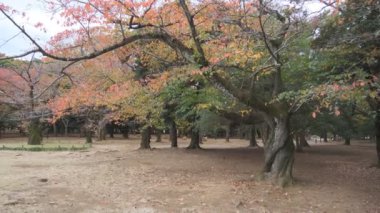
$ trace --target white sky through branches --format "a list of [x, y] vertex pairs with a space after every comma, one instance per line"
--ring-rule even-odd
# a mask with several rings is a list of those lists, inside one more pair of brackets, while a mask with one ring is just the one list
[[[37, 41], [44, 46], [50, 37], [66, 29], [58, 22], [57, 15], [52, 20], [52, 15], [45, 9], [41, 0], [0, 0], [0, 2], [15, 9], [21, 13], [25, 12], [25, 18], [20, 15], [13, 15], [12, 17]], [[6, 17], [1, 14], [0, 17], [0, 53], [3, 53], [9, 56], [22, 53], [33, 48], [33, 46], [29, 40], [24, 36], [20, 32]], [[316, 2], [307, 4], [306, 6], [309, 12], [314, 12], [320, 10], [323, 5], [317, 1]], [[44, 23], [43, 28], [46, 28], [46, 33], [41, 29], [37, 29], [33, 26], [39, 22]]]

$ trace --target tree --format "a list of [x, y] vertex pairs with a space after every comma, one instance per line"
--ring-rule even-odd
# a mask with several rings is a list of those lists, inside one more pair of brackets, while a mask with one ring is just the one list
[[10, 106], [13, 110], [12, 118], [16, 121], [26, 121], [28, 126], [28, 144], [33, 145], [37, 145], [42, 143], [42, 129], [41, 120], [45, 120], [50, 116], [50, 112], [44, 104], [53, 96], [57, 77], [54, 68], [33, 58], [29, 62], [19, 60], [9, 61], [5, 64], [3, 63], [4, 68], [0, 68], [1, 72], [0, 80], [1, 102]]
[[[78, 22], [83, 29], [65, 32], [56, 36], [52, 41], [54, 47], [53, 51], [46, 50], [21, 27], [12, 18], [7, 12], [8, 8], [2, 6], [0, 10], [37, 48], [18, 56], [24, 56], [37, 51], [46, 57], [67, 62], [69, 66], [85, 60], [92, 59], [127, 45], [132, 45], [125, 53], [126, 58], [140, 54], [141, 47], [160, 41], [172, 50], [169, 58], [179, 58], [180, 63], [174, 65], [200, 72], [217, 87], [251, 109], [267, 122], [270, 132], [265, 148], [265, 164], [263, 172], [277, 183], [284, 185], [292, 183], [293, 152], [294, 148], [289, 125], [289, 120], [299, 107], [300, 101], [293, 102], [280, 95], [288, 90], [284, 81], [284, 68], [291, 59], [285, 57], [287, 48], [303, 29], [301, 19], [305, 19], [300, 14], [298, 8], [277, 4], [273, 2], [261, 0], [255, 1], [205, 1], [198, 3], [181, 0], [162, 3], [150, 0], [127, 3], [120, 1], [113, 2], [97, 1], [82, 1], [72, 0], [63, 2], [58, 0], [50, 0], [49, 5], [53, 11], [61, 10], [66, 25], [72, 26]], [[193, 127], [194, 139], [199, 132]], [[73, 42], [64, 42], [68, 35]], [[197, 116], [193, 116], [192, 122], [197, 121]], [[85, 27], [93, 24], [97, 25], [93, 27]], [[162, 63], [166, 66], [174, 63]]]
[[314, 43], [314, 47], [325, 56], [329, 56], [334, 55], [334, 61], [330, 67], [334, 68], [329, 70], [332, 77], [338, 78], [343, 86], [352, 85], [351, 90], [355, 91], [360, 90], [360, 96], [365, 98], [374, 115], [378, 161], [378, 165], [380, 165], [380, 115], [379, 80], [380, 74], [379, 70], [380, 64], [379, 62], [380, 56], [378, 49], [379, 44], [378, 33], [380, 16], [380, 12], [378, 7], [379, 1], [366, 0], [360, 2], [348, 0], [334, 8], [340, 12], [327, 16], [323, 21], [323, 26], [319, 29], [319, 34]]

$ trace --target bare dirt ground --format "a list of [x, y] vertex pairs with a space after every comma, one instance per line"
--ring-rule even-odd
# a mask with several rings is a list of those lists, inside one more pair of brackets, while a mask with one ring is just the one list
[[93, 148], [83, 152], [38, 152], [0, 151], [0, 212], [157, 212], [361, 212], [380, 212], [380, 170], [369, 166], [376, 161], [375, 146], [356, 142], [351, 147], [337, 144], [319, 145], [306, 149], [304, 153], [297, 153], [294, 174], [296, 181], [295, 186], [283, 189], [271, 185], [270, 183], [256, 180], [263, 162], [263, 151], [259, 148], [246, 148], [248, 141], [232, 139], [230, 143], [225, 143], [223, 139], [217, 140], [209, 139], [203, 144], [204, 150], [187, 150], [182, 148], [188, 144], [188, 140], [180, 140], [180, 149], [170, 149], [166, 138], [162, 143], [152, 143], [153, 150], [138, 150], [138, 138], [128, 140], [110, 140], [94, 144]]

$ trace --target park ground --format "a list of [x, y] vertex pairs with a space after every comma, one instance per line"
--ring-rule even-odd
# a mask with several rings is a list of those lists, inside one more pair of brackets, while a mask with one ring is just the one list
[[[139, 142], [138, 137], [127, 140], [115, 139], [95, 143], [90, 149], [83, 151], [41, 152], [11, 151], [0, 151], [0, 212], [160, 212], [361, 212], [380, 212], [380, 170], [371, 166], [376, 160], [375, 148], [373, 144], [355, 142], [350, 146], [344, 146], [339, 143], [317, 144], [296, 155], [294, 173], [296, 180], [294, 187], [279, 188], [268, 182], [256, 180], [264, 160], [262, 148], [247, 148], [248, 141], [233, 139], [228, 144], [221, 139], [209, 139], [202, 144], [204, 150], [187, 150], [183, 148], [188, 144], [188, 139], [180, 139], [180, 149], [171, 149], [167, 137], [160, 143], [152, 142], [153, 150], [138, 150]], [[79, 138], [65, 139], [50, 138], [46, 141], [57, 141], [77, 143], [84, 140]], [[19, 139], [8, 139], [4, 142], [10, 143]]]

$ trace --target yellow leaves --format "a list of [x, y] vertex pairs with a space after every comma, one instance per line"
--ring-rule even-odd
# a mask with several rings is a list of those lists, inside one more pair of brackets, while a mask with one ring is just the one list
[[210, 108], [212, 105], [211, 103], [200, 103], [202, 104], [198, 104], [197, 107], [199, 110], [206, 109]]

